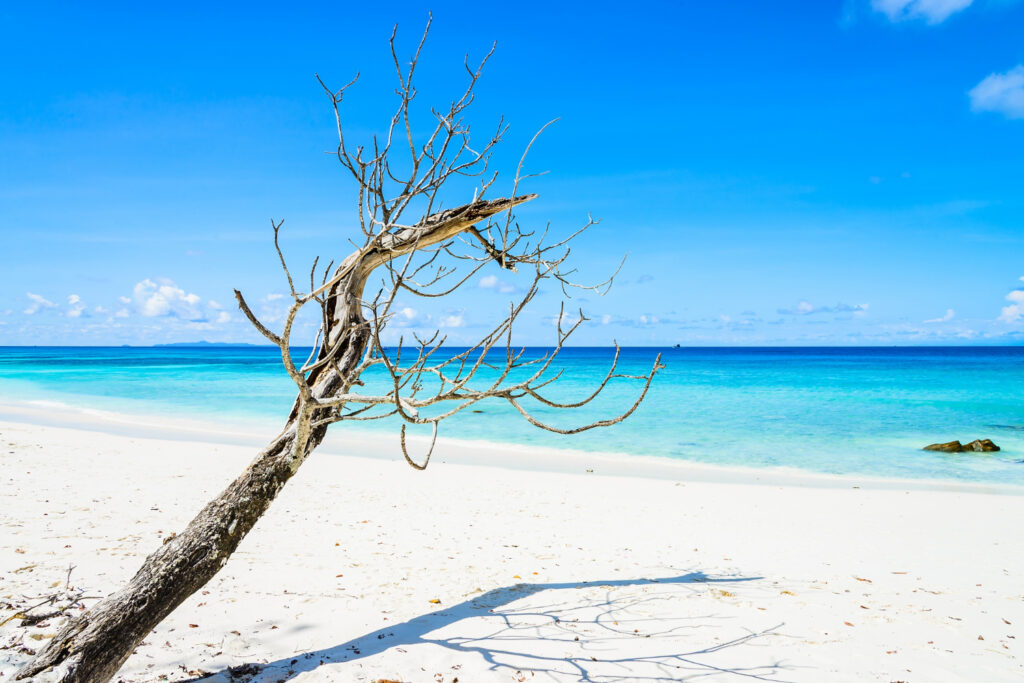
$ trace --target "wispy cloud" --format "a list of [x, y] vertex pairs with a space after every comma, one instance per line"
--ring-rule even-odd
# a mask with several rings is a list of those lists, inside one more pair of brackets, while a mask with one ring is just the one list
[[[556, 327], [560, 326], [563, 332], [580, 322], [582, 318], [579, 311], [564, 310], [560, 314], [551, 316], [547, 318], [551, 325]], [[614, 323], [614, 320], [609, 321]]]
[[951, 321], [955, 317], [955, 313], [954, 309], [947, 309], [946, 313], [941, 317], [922, 321], [926, 324], [930, 324], [941, 323]]
[[[645, 313], [634, 316], [624, 316], [609, 314], [604, 314], [595, 320], [602, 325], [614, 325], [637, 329], [644, 328], [653, 328], [657, 326], [666, 326], [681, 325], [685, 322], [675, 317], [675, 311], [669, 311], [664, 314]], [[564, 321], [576, 322], [578, 315], [565, 313]]]
[[831, 313], [865, 313], [869, 307], [869, 304], [858, 304], [852, 305], [844, 303], [838, 303], [834, 306], [816, 306], [807, 301], [802, 301], [794, 307], [777, 309], [777, 313], [784, 315], [809, 315]]
[[967, 8], [972, 4], [972, 0], [871, 0], [871, 5], [873, 9], [884, 14], [890, 21], [895, 22], [919, 19], [933, 25], [941, 23], [954, 14]]
[[1019, 290], [1012, 291], [1006, 295], [1006, 300], [1010, 302], [1010, 305], [1003, 307], [998, 320], [1008, 323], [1016, 323], [1024, 319], [1024, 290]]
[[457, 311], [455, 312], [451, 312], [441, 317], [439, 323], [440, 327], [445, 328], [460, 328], [465, 326], [464, 311]]
[[[412, 307], [405, 305], [392, 311], [388, 320], [388, 325], [394, 327], [400, 328], [421, 327], [430, 324], [432, 317], [429, 313], [423, 313]], [[461, 327], [461, 325], [452, 325], [452, 327]]]
[[1024, 65], [1019, 65], [1006, 72], [990, 74], [967, 93], [971, 102], [971, 110], [977, 112], [992, 112], [999, 113], [1010, 119], [1024, 119]]
[[80, 296], [76, 294], [72, 294], [67, 297], [69, 308], [67, 316], [71, 318], [78, 318], [82, 316], [85, 311], [86, 307], [84, 303], [82, 303]]
[[201, 299], [198, 295], [187, 292], [176, 285], [173, 281], [162, 279], [158, 282], [147, 278], [134, 286], [133, 295], [134, 303], [139, 313], [145, 317], [175, 317], [183, 320], [199, 322], [206, 320], [206, 316], [200, 307]]
[[501, 293], [513, 293], [519, 290], [517, 287], [509, 283], [504, 282], [494, 275], [489, 275], [481, 278], [478, 283], [479, 288], [491, 290]]
[[290, 302], [283, 293], [269, 293], [258, 299], [258, 308], [257, 315], [265, 324], [270, 324], [282, 322], [286, 317]]
[[43, 309], [53, 308], [57, 305], [41, 296], [30, 292], [26, 292], [26, 295], [32, 303], [22, 312], [27, 315], [32, 315]]
[[214, 318], [214, 322], [221, 324], [229, 322], [232, 320], [232, 316], [228, 311], [224, 310], [224, 307], [214, 300], [207, 300], [206, 304], [209, 309], [217, 315]]

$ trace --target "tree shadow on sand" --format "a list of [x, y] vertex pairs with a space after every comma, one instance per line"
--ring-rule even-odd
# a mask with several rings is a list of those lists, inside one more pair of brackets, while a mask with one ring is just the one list
[[[684, 597], [706, 589], [705, 585], [757, 581], [763, 577], [736, 577], [712, 578], [699, 571], [667, 578], [555, 583], [522, 583], [493, 590], [400, 623], [393, 624], [332, 647], [298, 654], [265, 664], [243, 664], [203, 677], [206, 683], [233, 681], [282, 682], [324, 666], [352, 662], [391, 650], [396, 658], [405, 653], [404, 647], [430, 644], [481, 657], [492, 672], [505, 671], [515, 680], [529, 680], [523, 672], [543, 673], [591, 683], [618, 681], [673, 681], [702, 679], [717, 676], [773, 681], [785, 667], [779, 662], [731, 666], [722, 663], [721, 652], [776, 633], [782, 624], [722, 640], [704, 632], [720, 615], [679, 614]], [[565, 590], [575, 591], [565, 600], [516, 608], [515, 603], [549, 590], [555, 599]], [[679, 651], [679, 637], [686, 631], [714, 644]], [[650, 612], [666, 608], [665, 601], [671, 601], [671, 616], [652, 617]], [[617, 597], [615, 589], [638, 586], [640, 591]], [[628, 642], [631, 656], [620, 656], [612, 651]], [[445, 635], [444, 631], [465, 620], [455, 635]], [[687, 590], [683, 596], [675, 589], [661, 588], [674, 585]], [[664, 652], [674, 643], [676, 651]]]

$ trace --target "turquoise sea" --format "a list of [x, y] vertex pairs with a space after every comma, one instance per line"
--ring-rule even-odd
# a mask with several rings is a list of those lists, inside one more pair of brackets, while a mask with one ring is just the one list
[[[729, 466], [798, 468], [815, 472], [1024, 485], [1024, 347], [898, 347], [890, 348], [623, 348], [620, 372], [646, 373], [658, 352], [666, 365], [639, 411], [622, 424], [567, 437], [540, 431], [524, 422], [511, 407], [497, 403], [481, 404], [479, 413], [466, 412], [441, 426], [444, 437], [682, 459]], [[281, 366], [276, 347], [167, 347], [0, 347], [0, 403], [52, 402], [156, 419], [184, 418], [273, 433], [289, 409], [295, 391]], [[554, 398], [584, 397], [605, 372], [614, 350], [606, 348], [565, 348], [557, 366], [565, 371]], [[537, 415], [565, 427], [604, 418], [633, 401], [639, 385], [618, 380], [601, 400], [575, 413], [536, 408]], [[919, 450], [929, 442], [991, 438], [1004, 449], [998, 454], [938, 454]], [[335, 424], [332, 430], [396, 430], [396, 422]], [[369, 376], [366, 391], [374, 393], [383, 377]], [[527, 354], [538, 355], [545, 349], [529, 349]]]

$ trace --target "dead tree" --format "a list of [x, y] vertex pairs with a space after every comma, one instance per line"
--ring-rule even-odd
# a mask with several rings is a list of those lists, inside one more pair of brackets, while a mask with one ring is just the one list
[[[189, 525], [147, 558], [130, 583], [69, 622], [16, 676], [23, 679], [53, 668], [61, 682], [109, 681], [147, 634], [188, 597], [205, 585], [221, 568], [287, 482], [321, 442], [329, 425], [340, 421], [380, 419], [394, 415], [401, 420], [401, 450], [408, 463], [419, 470], [427, 466], [440, 422], [481, 401], [507, 401], [533, 426], [569, 435], [622, 421], [637, 409], [660, 366], [660, 355], [647, 375], [631, 376], [617, 372], [618, 349], [606, 375], [590, 395], [573, 402], [556, 402], [542, 392], [562, 375], [552, 365], [565, 342], [584, 320], [582, 312], [565, 324], [564, 308], [559, 314], [553, 350], [536, 359], [512, 346], [513, 324], [546, 281], [564, 289], [580, 287], [567, 265], [571, 241], [593, 224], [593, 220], [566, 238], [549, 242], [545, 230], [532, 233], [521, 228], [511, 209], [536, 197], [517, 193], [522, 180], [522, 160], [512, 177], [509, 198], [484, 199], [499, 176], [488, 169], [493, 151], [507, 130], [504, 122], [474, 150], [464, 117], [488, 54], [475, 69], [465, 62], [469, 85], [445, 110], [431, 110], [433, 125], [425, 135], [416, 135], [412, 107], [416, 94], [412, 78], [427, 34], [426, 30], [409, 64], [402, 66], [391, 33], [391, 52], [398, 79], [398, 108], [384, 133], [353, 149], [342, 128], [342, 97], [356, 79], [337, 91], [321, 83], [331, 102], [337, 125], [337, 159], [357, 184], [361, 245], [337, 267], [312, 265], [307, 289], [294, 280], [279, 245], [280, 223], [273, 223], [275, 245], [292, 300], [280, 331], [273, 331], [257, 318], [240, 292], [235, 292], [240, 309], [261, 334], [280, 349], [282, 364], [299, 391], [284, 428], [229, 487], [204, 507]], [[533, 281], [504, 317], [470, 349], [440, 353], [445, 340], [439, 335], [387, 347], [382, 338], [398, 294], [438, 297], [453, 292], [489, 264], [531, 275]], [[633, 378], [641, 384], [636, 402], [614, 417], [572, 428], [549, 425], [531, 414], [530, 405], [572, 409], [591, 403], [613, 379]], [[312, 355], [301, 365], [292, 356], [292, 333], [297, 314], [307, 306], [317, 306], [322, 320]], [[430, 425], [434, 438], [421, 462], [408, 453], [405, 425]], [[389, 381], [379, 396], [360, 393], [362, 373], [379, 366]], [[441, 204], [459, 183], [476, 186], [473, 201], [452, 209]], [[409, 225], [402, 222], [407, 215], [423, 216]]]

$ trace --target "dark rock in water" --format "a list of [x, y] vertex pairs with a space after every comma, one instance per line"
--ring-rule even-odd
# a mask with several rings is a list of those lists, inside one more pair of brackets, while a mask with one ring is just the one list
[[958, 440], [945, 443], [938, 443], [925, 446], [923, 450], [945, 452], [950, 453], [961, 452], [963, 449], [963, 445]]
[[989, 439], [977, 439], [967, 444], [962, 444], [958, 440], [950, 442], [933, 444], [926, 446], [923, 450], [944, 452], [948, 453], [971, 452], [997, 452], [1001, 449]]

